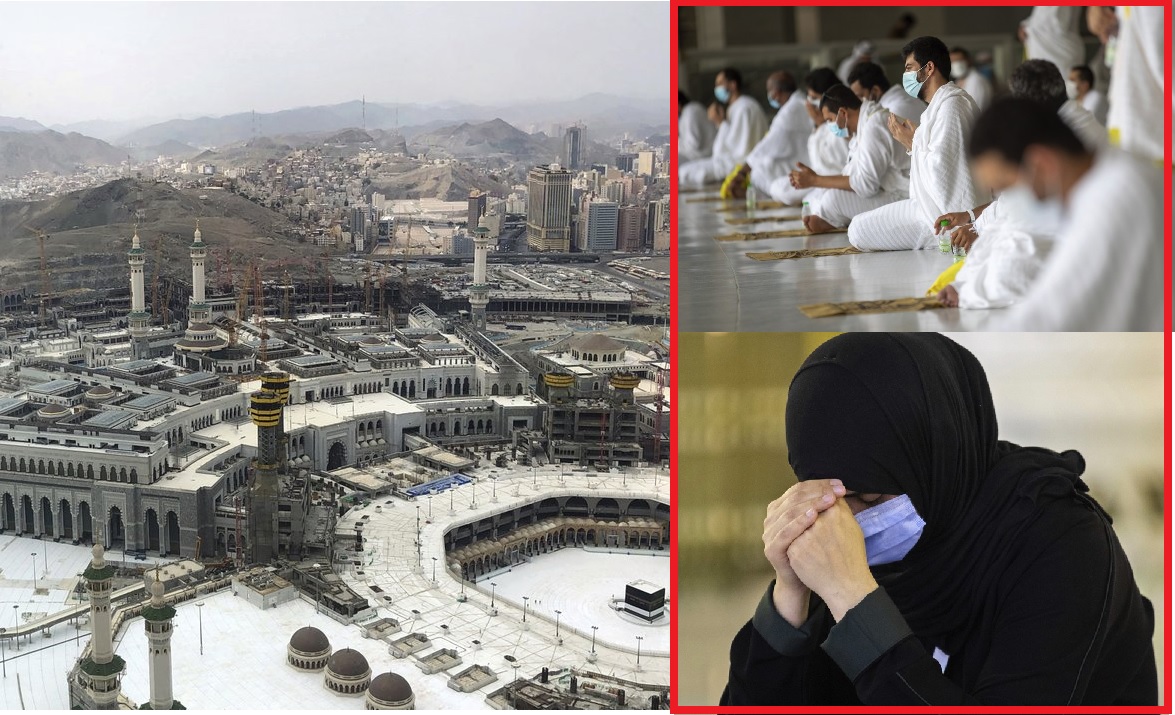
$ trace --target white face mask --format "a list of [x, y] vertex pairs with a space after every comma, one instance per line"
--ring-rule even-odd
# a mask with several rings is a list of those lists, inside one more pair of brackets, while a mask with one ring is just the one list
[[813, 98], [809, 96], [807, 98], [808, 103], [812, 106], [818, 108], [820, 103], [820, 98]]
[[958, 62], [952, 63], [951, 78], [956, 80], [961, 79], [967, 76], [970, 70], [968, 63], [962, 61]]
[[902, 495], [859, 512], [854, 517], [861, 529], [864, 536], [868, 566], [872, 566], [897, 562], [904, 558], [917, 543], [926, 523], [917, 513], [908, 495]]
[[1066, 90], [1067, 96], [1071, 99], [1076, 99], [1078, 95], [1078, 90], [1076, 82], [1069, 80], [1065, 80]]

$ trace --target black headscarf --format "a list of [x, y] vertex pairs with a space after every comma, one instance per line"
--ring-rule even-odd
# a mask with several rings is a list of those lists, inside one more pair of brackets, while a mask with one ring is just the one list
[[919, 636], [952, 655], [971, 642], [990, 639], [991, 614], [999, 607], [995, 584], [1027, 568], [1048, 545], [1039, 528], [1058, 516], [1045, 505], [1064, 499], [1096, 504], [1082, 495], [1088, 489], [1080, 479], [1085, 463], [1080, 453], [1021, 447], [998, 439], [997, 419], [985, 373], [974, 355], [948, 338], [934, 333], [851, 333], [828, 340], [807, 359], [793, 379], [785, 411], [789, 461], [799, 479], [840, 478], [848, 489], [863, 493], [907, 494], [926, 525], [919, 542], [902, 561], [870, 569]]

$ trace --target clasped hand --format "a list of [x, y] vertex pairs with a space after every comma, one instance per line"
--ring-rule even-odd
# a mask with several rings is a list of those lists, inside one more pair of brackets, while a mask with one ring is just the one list
[[811, 480], [797, 483], [769, 505], [764, 525], [764, 553], [776, 572], [776, 583], [773, 598], [779, 614], [797, 627], [806, 619], [809, 593], [814, 591], [824, 600], [837, 622], [851, 608], [878, 586], [868, 568], [863, 535], [844, 497], [847, 491], [839, 480]]

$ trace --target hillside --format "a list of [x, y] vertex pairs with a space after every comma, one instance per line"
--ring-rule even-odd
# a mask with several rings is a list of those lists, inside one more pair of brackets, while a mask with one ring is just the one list
[[165, 275], [187, 275], [191, 265], [186, 253], [198, 217], [203, 237], [213, 251], [231, 246], [234, 264], [238, 267], [259, 256], [266, 261], [311, 257], [321, 251], [311, 245], [300, 243], [289, 233], [294, 227], [285, 217], [230, 192], [205, 189], [177, 190], [165, 184], [122, 178], [92, 189], [70, 193], [58, 198], [34, 202], [0, 202], [0, 239], [5, 249], [0, 261], [5, 286], [34, 285], [39, 261], [37, 239], [30, 227], [41, 228], [51, 235], [45, 245], [55, 289], [74, 287], [108, 287], [111, 280], [123, 280], [128, 272], [124, 256], [129, 247], [136, 215], [140, 215], [139, 234], [148, 253], [148, 275], [153, 275], [156, 240], [162, 238], [162, 264]]
[[410, 147], [414, 152], [424, 152], [432, 156], [438, 155], [462, 159], [480, 159], [500, 157], [530, 162], [555, 160], [550, 140], [528, 134], [498, 118], [487, 122], [476, 124], [465, 123], [443, 127], [417, 135], [411, 140]]
[[475, 188], [497, 196], [505, 196], [509, 191], [508, 187], [488, 177], [478, 174], [463, 166], [455, 164], [446, 164], [441, 166], [431, 165], [421, 166], [391, 178], [381, 177], [368, 186], [365, 192], [369, 200], [372, 193], [378, 191], [390, 199], [437, 198], [448, 201], [459, 201], [468, 198], [471, 189]]
[[0, 131], [0, 178], [21, 176], [33, 171], [60, 173], [70, 173], [80, 165], [116, 165], [128, 158], [126, 152], [103, 141], [75, 133], [65, 134], [50, 130], [37, 132], [17, 131]]

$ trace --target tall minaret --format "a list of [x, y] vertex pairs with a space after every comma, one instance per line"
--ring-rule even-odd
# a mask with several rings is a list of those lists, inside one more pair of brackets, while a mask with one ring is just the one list
[[89, 656], [79, 665], [84, 677], [84, 684], [95, 709], [117, 709], [121, 674], [125, 667], [125, 662], [113, 652], [111, 603], [112, 579], [116, 570], [105, 562], [103, 545], [99, 543], [92, 548], [92, 561], [89, 567], [83, 572], [91, 604], [90, 615], [92, 632]]
[[206, 245], [202, 240], [202, 236], [197, 219], [193, 242], [190, 247], [190, 255], [192, 262], [192, 293], [189, 311], [189, 324], [196, 323], [208, 323], [211, 318], [211, 313], [205, 301], [205, 271], [204, 266], [206, 255]]
[[488, 229], [480, 226], [473, 230], [474, 238], [474, 277], [469, 299], [473, 318], [474, 326], [477, 330], [484, 330], [486, 326], [486, 308], [489, 301], [486, 272], [487, 255], [489, 244]]
[[164, 587], [161, 581], [154, 579], [150, 588], [151, 597], [149, 603], [142, 611], [148, 642], [150, 681], [150, 705], [152, 710], [166, 710], [175, 709], [172, 688], [172, 673], [170, 643], [173, 631], [172, 624], [176, 611], [164, 601]]
[[132, 241], [132, 247], [128, 253], [128, 261], [130, 268], [132, 298], [131, 303], [131, 311], [128, 317], [128, 327], [132, 338], [140, 339], [146, 336], [149, 330], [151, 315], [145, 310], [144, 277], [145, 252], [141, 247], [136, 225]]

